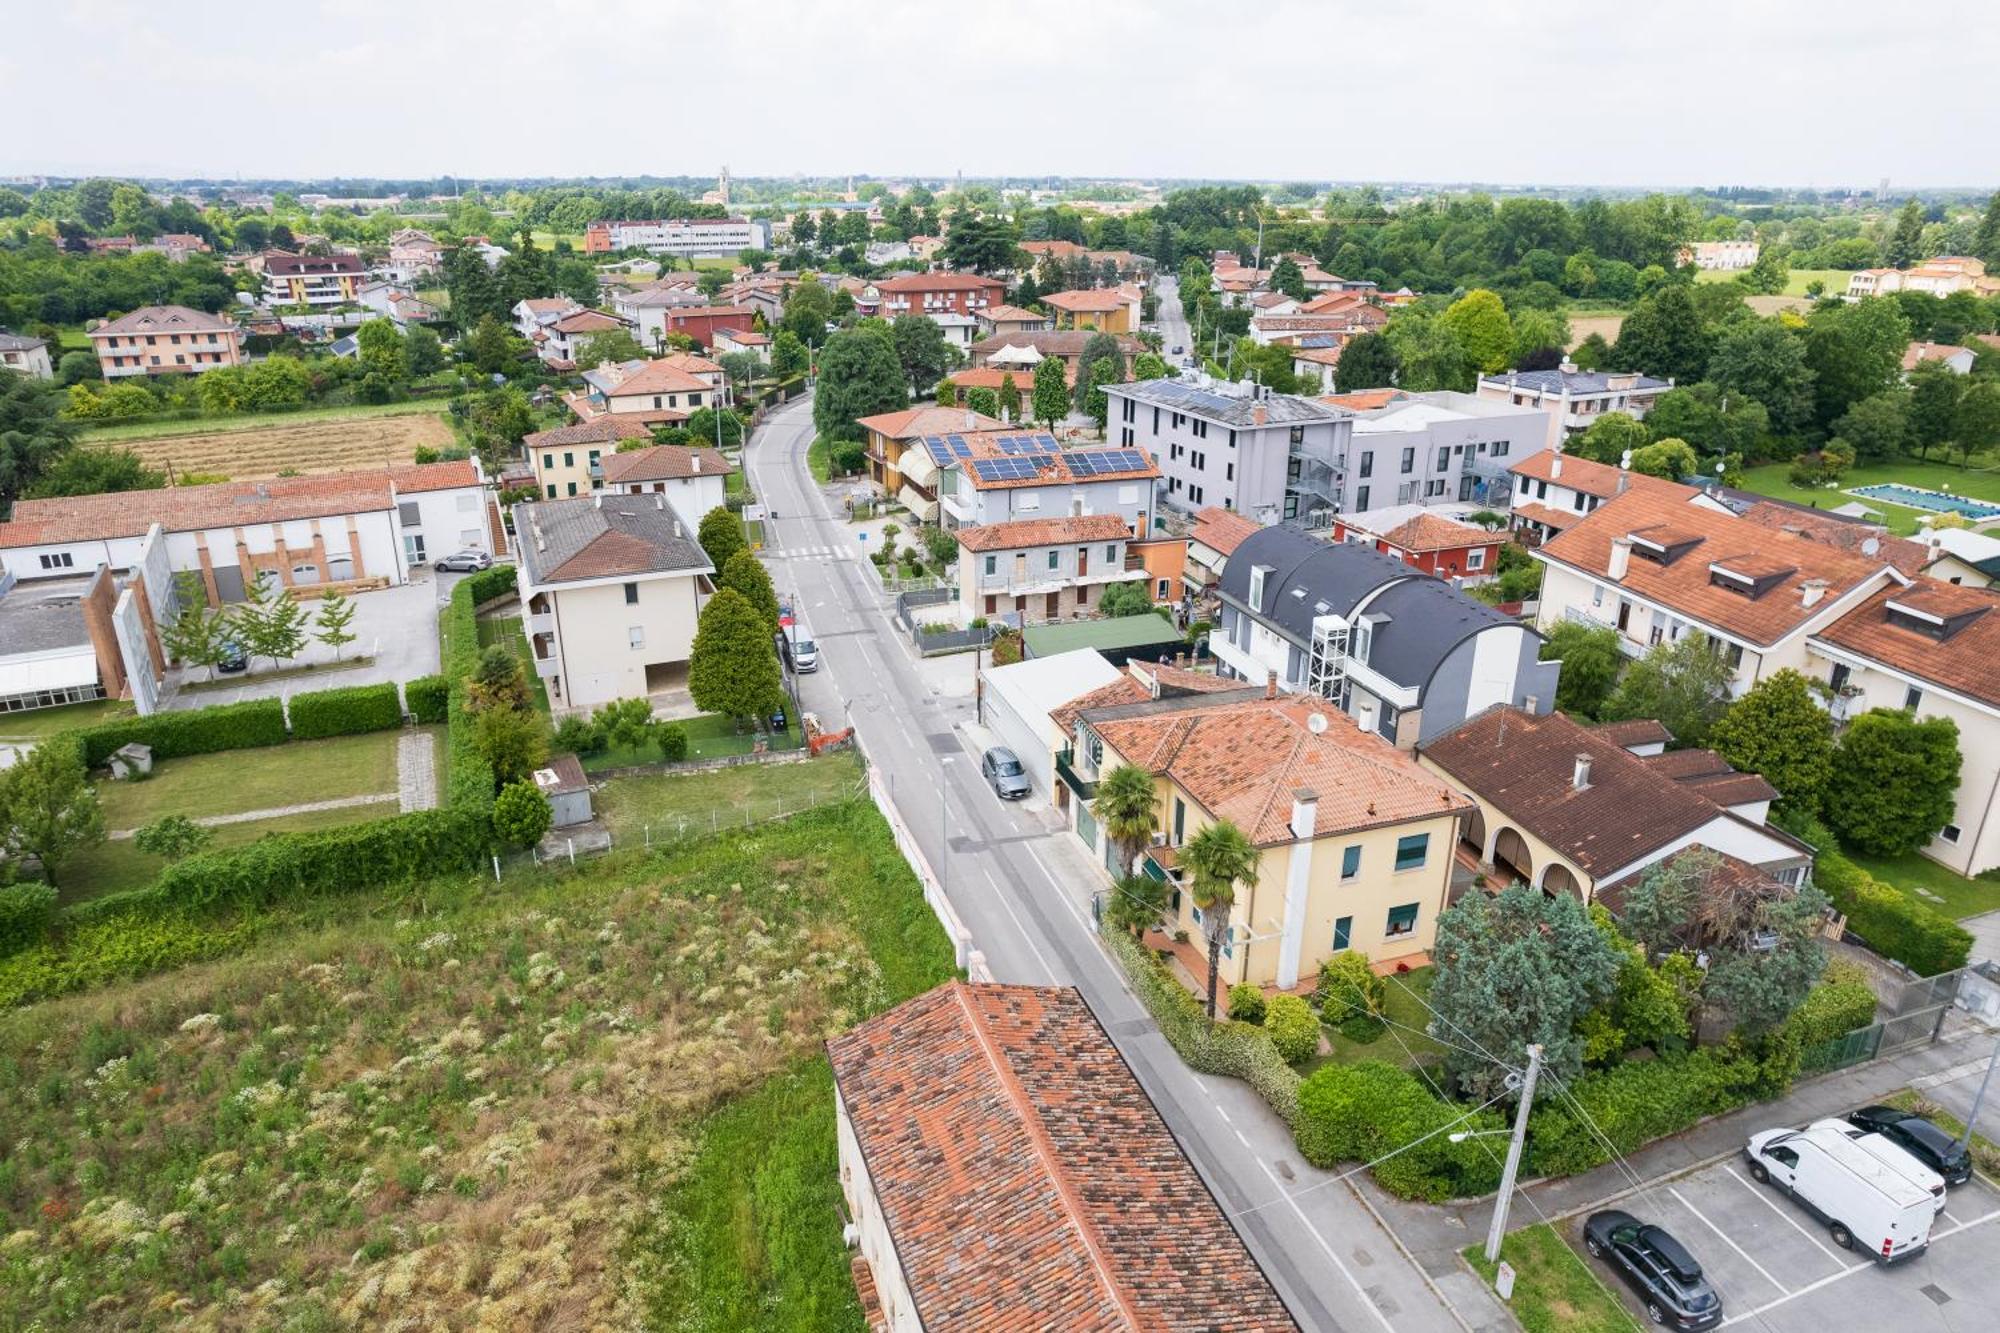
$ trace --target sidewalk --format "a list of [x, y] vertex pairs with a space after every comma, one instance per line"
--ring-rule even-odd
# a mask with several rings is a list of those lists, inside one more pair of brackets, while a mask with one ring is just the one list
[[[1983, 1067], [1990, 1049], [1984, 1029], [1972, 1024], [1954, 1024], [1943, 1040], [1796, 1084], [1786, 1096], [1775, 1101], [1754, 1104], [1702, 1122], [1680, 1134], [1646, 1146], [1623, 1160], [1647, 1184], [1740, 1151], [1751, 1133], [1776, 1125], [1802, 1125], [1879, 1099], [1916, 1081], [1964, 1066]], [[1433, 1277], [1456, 1268], [1458, 1251], [1484, 1237], [1492, 1216], [1492, 1198], [1437, 1206], [1399, 1200], [1380, 1190], [1365, 1172], [1349, 1182], [1369, 1201]], [[1616, 1161], [1577, 1176], [1530, 1181], [1519, 1188], [1509, 1215], [1510, 1230], [1596, 1208], [1635, 1187], [1631, 1176]]]

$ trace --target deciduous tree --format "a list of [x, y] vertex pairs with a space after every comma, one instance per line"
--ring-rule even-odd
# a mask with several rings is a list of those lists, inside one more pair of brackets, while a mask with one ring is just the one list
[[474, 732], [475, 747], [492, 768], [497, 783], [503, 785], [529, 780], [534, 771], [546, 762], [549, 754], [549, 730], [540, 712], [525, 708], [492, 708], [478, 714]]
[[95, 791], [88, 782], [79, 744], [57, 737], [35, 747], [0, 774], [0, 832], [12, 853], [37, 858], [50, 885], [58, 884], [61, 871], [77, 852], [104, 839], [104, 817]]
[[1915, 718], [1910, 712], [1877, 708], [1852, 720], [1840, 740], [1822, 804], [1827, 820], [1845, 845], [1872, 855], [1894, 855], [1919, 849], [1953, 818], [1961, 762], [1957, 725], [1948, 717]]
[[317, 641], [336, 652], [336, 660], [340, 660], [345, 646], [359, 637], [352, 631], [351, 626], [355, 613], [355, 604], [337, 591], [330, 591], [321, 598], [314, 622], [313, 634]]
[[1341, 393], [1355, 392], [1367, 389], [1392, 387], [1396, 386], [1399, 364], [1395, 349], [1387, 338], [1379, 333], [1360, 333], [1351, 338], [1343, 348], [1335, 372], [1336, 386]]
[[504, 841], [516, 847], [527, 847], [539, 842], [552, 825], [553, 817], [549, 800], [533, 781], [515, 781], [504, 786], [495, 798], [492, 815], [494, 832]]
[[205, 848], [213, 841], [213, 831], [178, 813], [163, 815], [136, 830], [133, 836], [134, 844], [140, 851], [161, 857], [170, 864]]
[[1613, 688], [1624, 661], [1615, 630], [1564, 620], [1551, 625], [1540, 651], [1541, 660], [1561, 660], [1555, 706], [1566, 713], [1585, 719], [1596, 717]]
[[1760, 774], [1779, 790], [1781, 807], [1808, 814], [1816, 813], [1832, 773], [1834, 749], [1830, 717], [1803, 674], [1786, 667], [1759, 682], [1729, 707], [1710, 732], [1710, 745], [1737, 770]]
[[1514, 345], [1514, 331], [1504, 302], [1497, 293], [1481, 288], [1476, 288], [1454, 302], [1440, 316], [1442, 324], [1455, 335], [1476, 371], [1490, 373], [1507, 368], [1511, 361]]
[[1699, 631], [1689, 631], [1677, 640], [1661, 642], [1629, 666], [1603, 707], [1603, 721], [1653, 718], [1665, 725], [1680, 745], [1690, 747], [1706, 746], [1711, 729], [1728, 705], [1728, 687], [1735, 673], [1727, 657]]
[[910, 403], [909, 384], [887, 326], [865, 324], [839, 332], [828, 339], [821, 353], [813, 411], [815, 425], [822, 438], [861, 440], [863, 433], [857, 422], [860, 418], [904, 408]]

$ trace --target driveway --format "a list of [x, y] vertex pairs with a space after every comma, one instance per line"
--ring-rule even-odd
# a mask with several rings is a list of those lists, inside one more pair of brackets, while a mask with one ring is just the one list
[[[351, 599], [356, 613], [349, 630], [358, 637], [344, 649], [344, 656], [371, 655], [374, 661], [338, 670], [259, 681], [256, 671], [239, 678], [222, 677], [228, 685], [185, 693], [178, 688], [185, 677], [200, 681], [209, 674], [202, 668], [191, 673], [170, 669], [162, 703], [163, 708], [190, 709], [317, 690], [407, 680], [436, 673], [440, 666], [437, 618], [460, 574], [413, 570], [409, 584], [354, 595]], [[334, 662], [334, 653], [315, 642], [293, 664]], [[317, 603], [302, 603], [310, 615]]]

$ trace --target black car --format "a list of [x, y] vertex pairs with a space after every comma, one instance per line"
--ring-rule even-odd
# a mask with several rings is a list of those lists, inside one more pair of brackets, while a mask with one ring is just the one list
[[221, 655], [214, 666], [217, 673], [230, 674], [246, 671], [249, 665], [247, 651], [240, 645], [232, 641], [222, 644]]
[[1871, 1105], [1847, 1115], [1848, 1122], [1860, 1129], [1882, 1135], [1942, 1177], [1949, 1187], [1967, 1183], [1972, 1173], [1971, 1154], [1956, 1138], [1926, 1118], [1888, 1106]]
[[1585, 1247], [1591, 1255], [1604, 1260], [1625, 1279], [1645, 1303], [1648, 1315], [1654, 1323], [1686, 1330], [1708, 1330], [1723, 1322], [1723, 1304], [1688, 1251], [1669, 1233], [1619, 1210], [1604, 1210], [1591, 1215], [1584, 1225]]

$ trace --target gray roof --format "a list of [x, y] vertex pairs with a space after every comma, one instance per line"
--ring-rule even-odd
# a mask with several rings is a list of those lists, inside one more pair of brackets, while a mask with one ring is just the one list
[[1398, 684], [1423, 690], [1437, 668], [1458, 644], [1474, 633], [1519, 623], [1397, 558], [1360, 544], [1325, 542], [1296, 527], [1281, 524], [1262, 528], [1245, 539], [1224, 564], [1220, 589], [1224, 599], [1247, 611], [1251, 567], [1267, 565], [1263, 611], [1249, 613], [1301, 646], [1311, 643], [1313, 619], [1324, 614], [1349, 617], [1366, 600], [1364, 615], [1384, 617], [1374, 624], [1367, 666]]
[[514, 506], [517, 546], [531, 582], [538, 585], [654, 574], [693, 574], [714, 572], [712, 564], [696, 538], [696, 531], [661, 493], [621, 495], [599, 493], [589, 497], [524, 503]]
[[[1195, 381], [1159, 379], [1106, 386], [1107, 394], [1130, 397], [1147, 404], [1161, 406], [1231, 427], [1275, 426], [1340, 420], [1353, 415], [1348, 411], [1304, 397], [1274, 393], [1261, 397], [1223, 392]], [[1257, 422], [1254, 415], [1260, 407], [1265, 413], [1265, 421]]]
[[0, 351], [25, 351], [47, 346], [46, 341], [39, 338], [11, 333], [0, 329]]
[[[1566, 390], [1573, 395], [1601, 394], [1609, 391], [1609, 379], [1620, 372], [1588, 371], [1564, 371], [1560, 369], [1513, 371], [1481, 377], [1487, 382], [1505, 384], [1522, 389], [1558, 394]], [[1669, 381], [1638, 374], [1632, 388], [1669, 388]]]
[[80, 601], [94, 577], [28, 581], [15, 584], [0, 597], [0, 652], [8, 656], [31, 654], [85, 646], [91, 642]]

